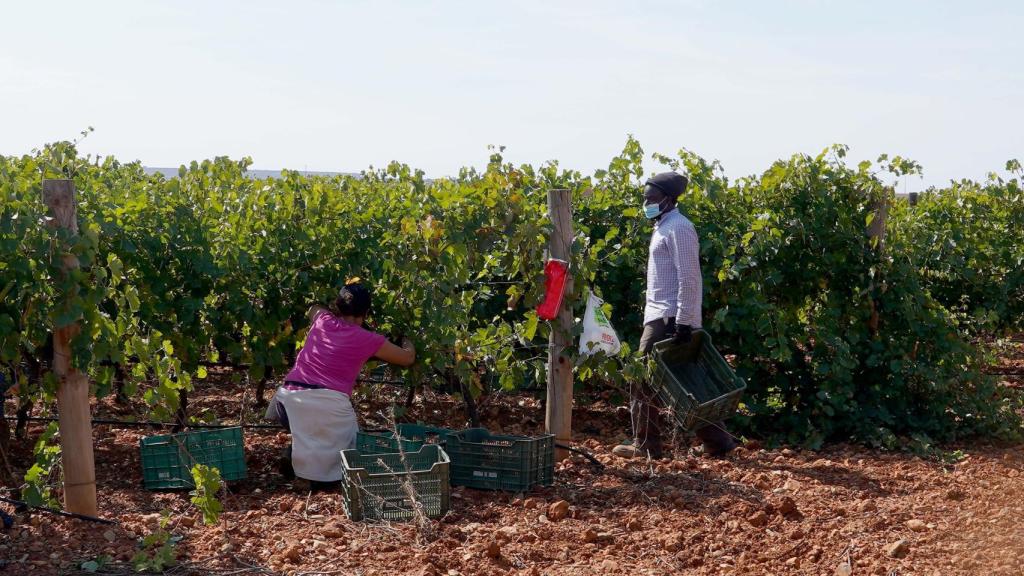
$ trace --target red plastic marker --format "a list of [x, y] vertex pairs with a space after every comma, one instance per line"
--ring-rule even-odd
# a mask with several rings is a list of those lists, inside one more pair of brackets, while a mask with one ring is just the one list
[[561, 305], [564, 294], [569, 263], [558, 259], [549, 259], [544, 268], [545, 280], [545, 298], [537, 308], [537, 316], [544, 320], [551, 320], [556, 318]]

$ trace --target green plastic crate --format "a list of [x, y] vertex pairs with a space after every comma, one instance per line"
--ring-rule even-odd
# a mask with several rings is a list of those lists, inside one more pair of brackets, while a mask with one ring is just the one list
[[[448, 436], [452, 431], [451, 429], [417, 424], [398, 424], [397, 429], [401, 442], [402, 450], [407, 452], [417, 451], [423, 446], [429, 444], [437, 444], [444, 447]], [[388, 453], [399, 452], [399, 441], [391, 430], [374, 430], [357, 432], [356, 449], [365, 454]]]
[[664, 407], [672, 412], [677, 423], [685, 430], [691, 430], [724, 420], [735, 413], [746, 386], [713, 346], [711, 336], [703, 330], [694, 330], [690, 342], [680, 343], [667, 340], [655, 344], [653, 352], [655, 364], [650, 383]]
[[452, 462], [452, 484], [482, 489], [502, 490], [519, 492], [528, 490], [535, 485], [549, 485], [553, 482], [554, 470], [554, 435], [549, 434], [532, 437], [492, 434], [484, 428], [474, 428], [449, 434], [446, 447]]
[[193, 488], [191, 469], [194, 464], [202, 464], [219, 469], [222, 479], [229, 481], [244, 479], [247, 474], [244, 452], [243, 432], [240, 427], [217, 429], [147, 437], [140, 440], [141, 457], [144, 485], [147, 490]]
[[355, 521], [366, 519], [395, 521], [412, 519], [415, 515], [415, 505], [404, 485], [406, 479], [410, 482], [425, 515], [430, 518], [442, 517], [449, 509], [450, 495], [449, 470], [450, 462], [448, 456], [440, 446], [432, 444], [423, 446], [417, 451], [404, 453], [404, 462], [400, 453], [364, 454], [357, 450], [346, 450], [341, 452], [343, 505], [348, 516]]

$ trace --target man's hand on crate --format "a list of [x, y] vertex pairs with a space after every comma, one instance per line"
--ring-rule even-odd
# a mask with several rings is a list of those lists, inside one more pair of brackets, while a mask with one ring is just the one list
[[693, 327], [677, 322], [670, 318], [666, 318], [665, 321], [666, 327], [665, 336], [672, 339], [673, 343], [688, 343], [692, 338]]
[[675, 325], [675, 333], [673, 338], [676, 343], [687, 343], [691, 341], [693, 328], [691, 326], [684, 324], [677, 323]]

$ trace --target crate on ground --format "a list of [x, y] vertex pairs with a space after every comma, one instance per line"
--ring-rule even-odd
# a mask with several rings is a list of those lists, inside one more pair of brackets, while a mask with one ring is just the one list
[[554, 473], [554, 435], [548, 434], [533, 437], [493, 434], [482, 428], [473, 428], [449, 434], [446, 448], [452, 460], [452, 484], [475, 488], [514, 491], [525, 491], [535, 485], [551, 485]]
[[714, 348], [710, 335], [703, 330], [694, 330], [690, 342], [678, 343], [668, 340], [655, 344], [653, 352], [654, 362], [651, 384], [664, 407], [672, 412], [677, 423], [685, 430], [691, 430], [723, 420], [734, 414], [745, 389], [745, 382], [737, 376], [719, 352]]
[[[405, 453], [384, 453], [366, 454], [356, 450], [341, 451], [343, 507], [351, 520], [379, 520], [396, 521], [413, 519], [416, 513], [417, 501], [423, 512], [428, 518], [438, 518], [448, 512], [450, 498], [449, 457], [439, 445], [431, 444], [422, 446], [419, 450]], [[415, 497], [410, 496], [410, 488]]]
[[194, 487], [191, 471], [193, 464], [201, 464], [217, 468], [220, 472], [221, 478], [228, 481], [244, 479], [247, 473], [244, 451], [243, 433], [241, 427], [232, 427], [147, 437], [140, 440], [141, 460], [145, 489], [177, 489]]
[[364, 431], [360, 430], [357, 434], [356, 447], [362, 454], [377, 453], [399, 452], [399, 441], [403, 451], [417, 451], [426, 444], [437, 444], [444, 447], [448, 436], [452, 431], [451, 429], [417, 424], [398, 424], [397, 429], [400, 439], [395, 437], [394, 431], [389, 430], [376, 430]]

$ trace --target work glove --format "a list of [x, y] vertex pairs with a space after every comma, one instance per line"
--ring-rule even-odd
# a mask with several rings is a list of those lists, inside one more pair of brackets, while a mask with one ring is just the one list
[[675, 322], [673, 340], [676, 343], [687, 343], [691, 341], [693, 328], [688, 325]]

